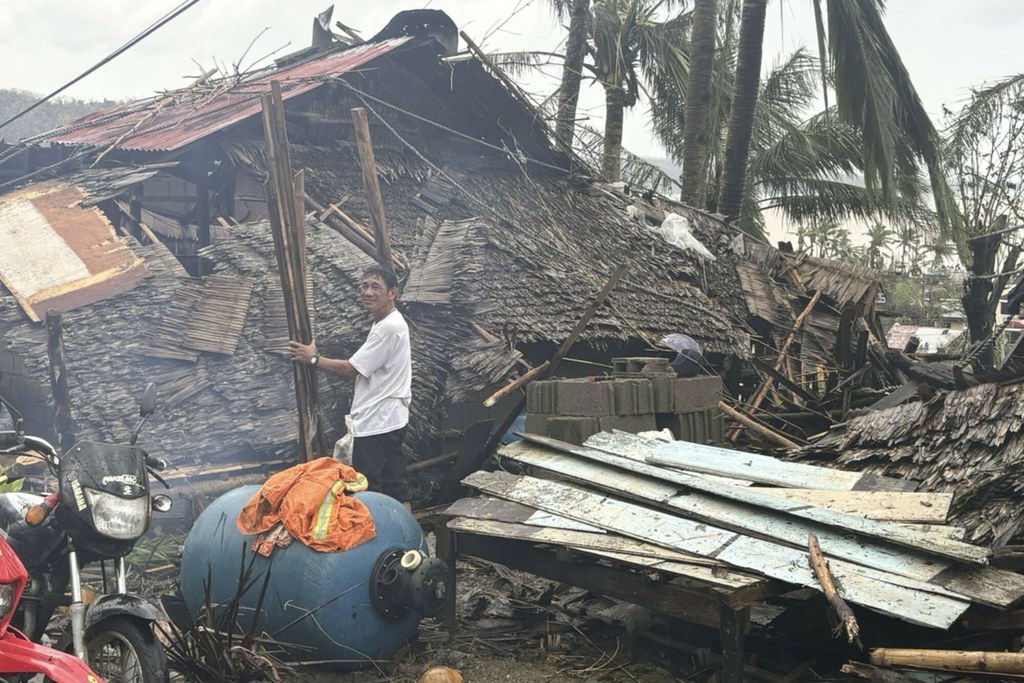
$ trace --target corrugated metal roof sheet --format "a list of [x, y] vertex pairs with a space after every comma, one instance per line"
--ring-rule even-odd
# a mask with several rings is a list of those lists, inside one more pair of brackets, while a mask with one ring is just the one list
[[0, 279], [32, 320], [41, 321], [48, 309], [65, 311], [132, 289], [148, 272], [146, 266], [115, 233], [113, 228], [98, 208], [80, 206], [86, 195], [80, 188], [64, 182], [52, 181], [18, 190], [0, 198], [0, 261]]
[[349, 72], [387, 53], [409, 41], [407, 36], [359, 46], [281, 69], [259, 72], [231, 87], [222, 80], [213, 82], [203, 89], [184, 89], [93, 114], [47, 135], [44, 139], [63, 144], [80, 144], [102, 147], [115, 145], [117, 149], [147, 151], [168, 151], [175, 150], [258, 113], [261, 108], [260, 95], [269, 91], [272, 79], [280, 81], [284, 100], [309, 91], [322, 84], [323, 79]]

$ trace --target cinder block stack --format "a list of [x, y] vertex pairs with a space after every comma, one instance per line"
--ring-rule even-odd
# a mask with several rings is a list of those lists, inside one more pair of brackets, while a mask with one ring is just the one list
[[669, 428], [677, 439], [706, 443], [720, 441], [724, 435], [722, 416], [717, 406], [722, 390], [721, 378], [714, 376], [678, 379], [665, 358], [614, 358], [612, 377], [537, 381], [528, 385], [526, 431], [578, 444], [600, 431], [620, 430], [634, 433]]

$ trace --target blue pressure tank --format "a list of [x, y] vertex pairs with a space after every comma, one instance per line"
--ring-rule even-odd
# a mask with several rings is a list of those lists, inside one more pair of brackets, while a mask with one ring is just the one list
[[269, 634], [277, 642], [296, 645], [286, 653], [295, 661], [332, 661], [358, 666], [374, 660], [388, 660], [415, 635], [421, 617], [438, 614], [452, 586], [448, 569], [438, 558], [429, 558], [425, 539], [414, 517], [395, 499], [371, 491], [353, 494], [369, 508], [376, 528], [376, 537], [349, 550], [330, 553], [317, 552], [295, 540], [286, 548], [276, 548], [268, 559], [251, 552], [252, 537], [241, 534], [236, 527], [237, 515], [259, 486], [244, 486], [226, 493], [211, 504], [196, 521], [185, 542], [181, 566], [181, 592], [194, 619], [205, 604], [206, 583], [210, 581], [210, 604], [216, 609], [236, 598], [241, 566], [252, 564], [253, 586], [241, 596], [237, 628], [243, 634], [250, 628], [266, 572], [270, 572], [269, 585], [258, 616], [257, 632]]

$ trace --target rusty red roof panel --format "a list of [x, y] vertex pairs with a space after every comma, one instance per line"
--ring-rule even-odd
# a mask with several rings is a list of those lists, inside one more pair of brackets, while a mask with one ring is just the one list
[[320, 85], [324, 79], [352, 71], [408, 42], [410, 38], [402, 37], [375, 43], [362, 45], [278, 70], [262, 71], [221, 92], [216, 91], [225, 84], [224, 80], [213, 82], [205, 89], [184, 89], [93, 114], [45, 136], [48, 141], [66, 144], [79, 144], [100, 147], [115, 145], [117, 149], [147, 151], [168, 151], [175, 150], [257, 114], [261, 108], [260, 95], [269, 91], [271, 80], [280, 81], [284, 100], [309, 91]]
[[39, 322], [50, 309], [65, 311], [132, 289], [149, 272], [145, 264], [116, 233], [104, 214], [97, 207], [84, 207], [85, 193], [74, 185], [59, 181], [49, 181], [20, 189], [0, 197], [0, 259], [0, 280], [16, 299], [30, 319]]

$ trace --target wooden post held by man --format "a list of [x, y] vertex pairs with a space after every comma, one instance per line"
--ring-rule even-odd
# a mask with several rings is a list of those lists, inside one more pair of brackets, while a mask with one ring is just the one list
[[[265, 185], [269, 216], [283, 292], [290, 339], [309, 344], [313, 340], [307, 297], [307, 275], [305, 255], [305, 217], [303, 173], [293, 175], [286, 131], [283, 100], [279, 81], [271, 81], [271, 93], [261, 96], [263, 119], [269, 166], [269, 179]], [[326, 448], [318, 406], [317, 380], [314, 369], [305, 364], [291, 363], [299, 416], [300, 454], [304, 461], [326, 454]]]

